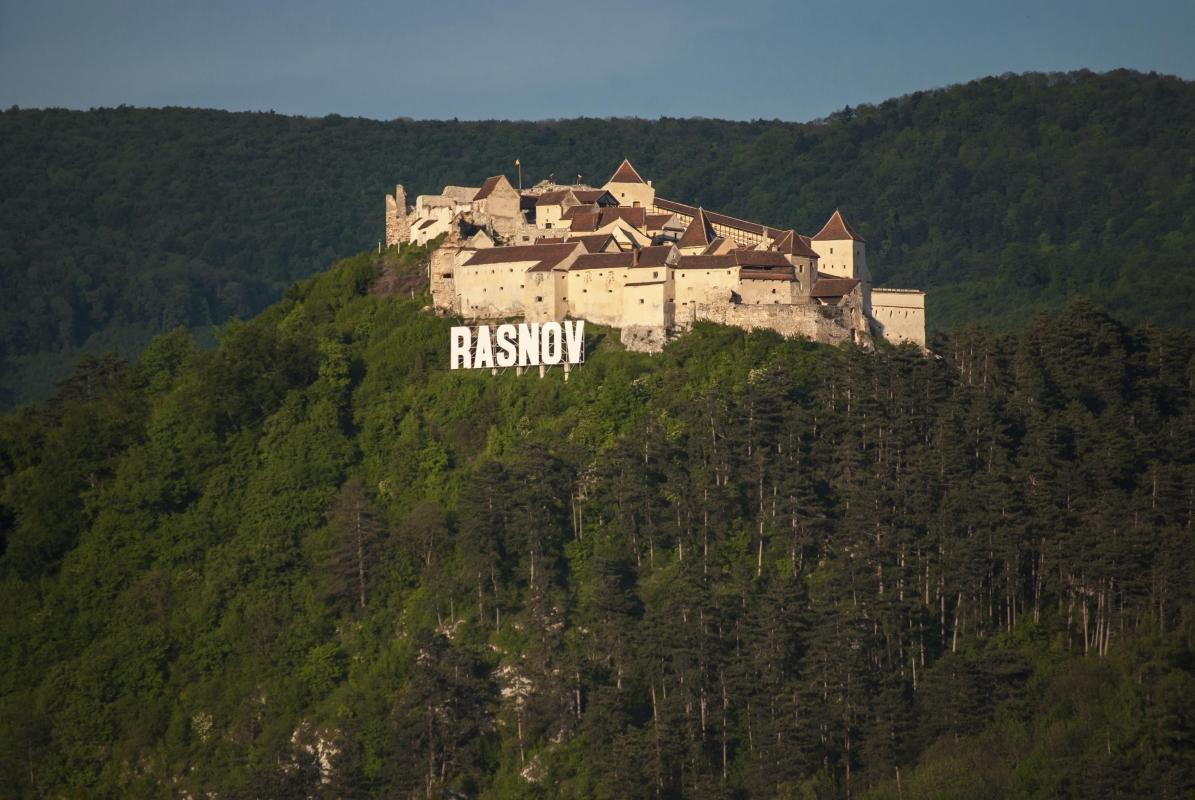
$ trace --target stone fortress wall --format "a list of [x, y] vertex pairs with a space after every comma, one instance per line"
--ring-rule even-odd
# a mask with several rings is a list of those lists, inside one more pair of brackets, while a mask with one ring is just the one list
[[916, 290], [873, 288], [864, 243], [837, 210], [818, 233], [810, 237], [656, 197], [654, 188], [625, 160], [603, 187], [564, 185], [546, 181], [526, 190], [516, 189], [505, 176], [492, 176], [479, 187], [446, 186], [441, 194], [420, 196], [409, 209], [402, 186], [386, 199], [386, 243], [423, 242], [447, 234], [429, 260], [429, 281], [436, 311], [474, 321], [523, 317], [530, 322], [579, 318], [622, 329], [622, 339], [630, 349], [654, 351], [701, 320], [753, 330], [765, 329], [833, 344], [849, 341], [868, 348], [874, 336], [925, 346], [924, 293]]

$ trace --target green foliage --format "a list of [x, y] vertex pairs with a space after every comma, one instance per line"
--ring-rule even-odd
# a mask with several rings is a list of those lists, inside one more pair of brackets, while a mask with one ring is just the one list
[[1125, 327], [1088, 302], [1076, 302], [1012, 335], [972, 328], [940, 340], [933, 358], [906, 347], [869, 354], [703, 324], [656, 357], [626, 352], [596, 327], [571, 380], [445, 370], [449, 321], [420, 311], [427, 298], [370, 294], [374, 276], [413, 274], [424, 249], [354, 257], [299, 285], [255, 320], [228, 324], [206, 352], [182, 329], [157, 338], [134, 367], [112, 359], [87, 361], [49, 402], [0, 417], [0, 795], [130, 797], [211, 791], [230, 797], [828, 797], [1181, 796], [1195, 788], [1195, 706], [1191, 510], [1195, 501], [1195, 340], [1184, 330]]
[[[293, 281], [316, 272], [335, 257], [375, 247], [383, 235], [382, 196], [401, 180], [412, 197], [510, 170], [517, 156], [530, 176], [581, 174], [598, 184], [628, 155], [664, 196], [812, 234], [838, 205], [870, 243], [869, 260], [878, 283], [929, 290], [929, 328], [946, 331], [980, 320], [1008, 330], [1080, 293], [1130, 322], [1192, 325], [1195, 285], [1190, 266], [1195, 182], [1192, 172], [1195, 93], [1191, 83], [1163, 75], [1117, 72], [1001, 76], [848, 109], [816, 122], [596, 119], [538, 122], [374, 121], [333, 116], [318, 119], [183, 109], [11, 110], [0, 113], [0, 392], [0, 407], [47, 397], [83, 354], [116, 351], [131, 359], [156, 335], [183, 325], [204, 343], [229, 319], [250, 317], [278, 298]], [[306, 312], [323, 320], [331, 309], [311, 301]], [[419, 289], [401, 279], [392, 287], [406, 297]], [[362, 273], [345, 270], [342, 280], [359, 282]]]

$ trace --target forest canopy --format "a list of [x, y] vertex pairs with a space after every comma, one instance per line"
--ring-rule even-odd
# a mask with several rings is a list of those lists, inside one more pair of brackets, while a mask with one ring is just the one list
[[331, 116], [320, 119], [186, 109], [7, 110], [0, 117], [0, 406], [46, 397], [82, 356], [115, 351], [131, 359], [156, 335], [182, 325], [208, 345], [219, 325], [260, 312], [297, 279], [317, 273], [335, 258], [372, 248], [382, 236], [382, 195], [402, 181], [412, 196], [512, 171], [518, 157], [530, 182], [553, 173], [601, 183], [625, 155], [668, 197], [812, 234], [837, 206], [868, 241], [870, 263], [879, 284], [927, 289], [930, 332], [984, 321], [1007, 331], [1082, 294], [1129, 322], [1193, 326], [1195, 234], [1195, 87], [1179, 78], [1119, 71], [1000, 76], [841, 111], [817, 122], [597, 119], [540, 122], [376, 121]]
[[150, 797], [176, 794], [257, 797], [652, 798], [1181, 797], [1195, 790], [1195, 604], [1190, 577], [1195, 560], [1195, 336], [1183, 328], [1128, 327], [1088, 302], [1069, 303], [1010, 334], [968, 327], [940, 340], [934, 357], [909, 346], [868, 353], [704, 324], [657, 356], [623, 352], [610, 332], [588, 325], [587, 362], [563, 378], [446, 370], [449, 321], [419, 311], [429, 298], [369, 294], [379, 269], [421, 275], [421, 249], [351, 259], [295, 287], [254, 320], [227, 325], [207, 350], [182, 327], [155, 339], [134, 365], [112, 358], [87, 360], [47, 403], [0, 415], [0, 796]]

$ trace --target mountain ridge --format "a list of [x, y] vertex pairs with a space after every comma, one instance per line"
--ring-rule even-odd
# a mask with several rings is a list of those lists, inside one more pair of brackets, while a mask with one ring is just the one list
[[232, 318], [251, 316], [283, 293], [286, 286], [342, 255], [371, 247], [381, 238], [382, 196], [401, 178], [414, 194], [512, 169], [519, 157], [530, 175], [604, 173], [626, 155], [654, 176], [662, 191], [725, 212], [809, 231], [839, 205], [848, 210], [873, 248], [873, 271], [881, 282], [929, 289], [929, 327], [944, 331], [973, 320], [1014, 328], [1042, 309], [1083, 293], [1129, 321], [1191, 324], [1189, 309], [1195, 306], [1189, 257], [1192, 247], [1191, 129], [1195, 126], [1195, 91], [1189, 81], [1119, 70], [990, 78], [850, 109], [816, 123], [580, 119], [558, 122], [376, 122], [343, 117], [293, 118], [269, 113], [115, 109], [80, 112], [12, 110], [0, 113], [0, 271], [6, 290], [0, 300], [0, 403], [47, 396], [80, 355], [113, 349], [131, 358], [155, 335], [180, 323], [202, 334]]

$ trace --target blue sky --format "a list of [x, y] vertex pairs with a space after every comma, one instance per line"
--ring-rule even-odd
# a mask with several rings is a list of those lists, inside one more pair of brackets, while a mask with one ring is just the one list
[[265, 2], [216, 0], [0, 0], [0, 107], [191, 106], [310, 115], [338, 114], [376, 118], [542, 119], [582, 116], [686, 116], [810, 120], [840, 108], [1005, 72], [1130, 68], [1195, 78], [1195, 0], [935, 2], [733, 0], [550, 2], [515, 0], [427, 0], [417, 3], [370, 0]]

